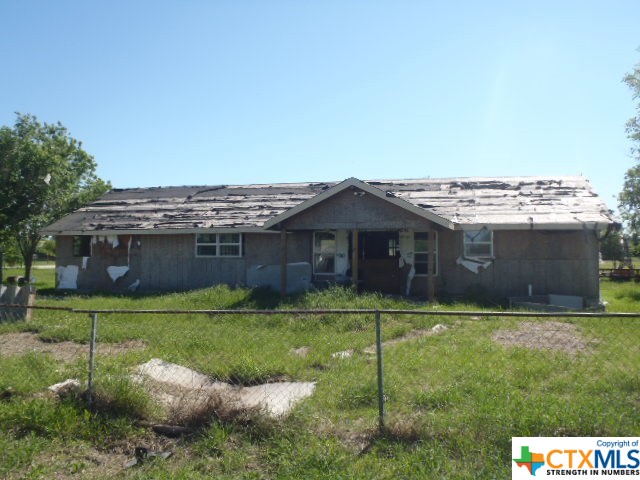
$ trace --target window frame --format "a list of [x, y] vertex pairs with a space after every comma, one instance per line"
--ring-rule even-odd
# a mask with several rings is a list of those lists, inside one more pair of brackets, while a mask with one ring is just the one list
[[[423, 251], [416, 248], [416, 234], [427, 234], [428, 236], [429, 231], [414, 231], [413, 234], [414, 250], [413, 254], [414, 262], [414, 267], [416, 271], [415, 276], [418, 277], [428, 277], [428, 257], [426, 262], [422, 261], [418, 262], [417, 259], [417, 255], [423, 254], [428, 255], [428, 237], [427, 240], [427, 250]], [[439, 237], [437, 229], [435, 232], [434, 253], [434, 270], [433, 277], [438, 276], [439, 272], [439, 246]], [[427, 264], [427, 273], [417, 273], [417, 264]]]
[[[462, 230], [463, 238], [463, 257], [469, 259], [490, 261], [494, 259], [494, 231], [485, 227], [475, 230]], [[489, 253], [480, 255], [478, 254], [470, 254], [468, 251], [468, 247], [475, 245], [489, 245]], [[474, 232], [476, 237], [483, 232], [486, 232], [490, 235], [489, 240], [480, 241], [476, 242], [469, 238]]]
[[[313, 232], [312, 251], [312, 258], [313, 274], [316, 275], [327, 276], [336, 275], [337, 243], [337, 230], [319, 230]], [[326, 234], [329, 233], [333, 235], [334, 248], [333, 255], [333, 272], [317, 272], [316, 267], [316, 255], [319, 255], [323, 252], [317, 250], [316, 243], [316, 234]]]
[[[203, 232], [195, 234], [195, 258], [240, 258], [244, 255], [243, 242], [243, 234], [240, 232]], [[226, 246], [238, 246], [238, 255], [229, 255], [221, 254], [221, 247]], [[238, 242], [221, 242], [221, 235], [238, 235]], [[215, 254], [199, 254], [199, 246], [211, 247], [215, 247]], [[215, 236], [215, 242], [207, 242], [199, 241], [201, 235]]]

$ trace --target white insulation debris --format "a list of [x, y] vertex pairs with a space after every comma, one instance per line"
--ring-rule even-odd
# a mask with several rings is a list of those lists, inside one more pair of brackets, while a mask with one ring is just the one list
[[79, 267], [75, 265], [70, 265], [66, 266], [60, 266], [56, 268], [57, 277], [58, 281], [58, 289], [77, 289], [77, 279], [79, 271]]
[[119, 245], [118, 235], [110, 235], [106, 237], [106, 242], [111, 244], [114, 249], [118, 247]]
[[297, 403], [312, 395], [315, 389], [315, 382], [277, 382], [245, 387], [237, 386], [215, 380], [201, 373], [183, 366], [158, 359], [152, 359], [148, 362], [138, 366], [137, 372], [133, 377], [134, 381], [147, 386], [151, 397], [161, 404], [175, 411], [188, 409], [199, 402], [188, 400], [195, 394], [200, 401], [209, 397], [216, 398], [232, 408], [243, 410], [256, 410], [269, 417], [282, 417], [288, 415]]
[[406, 288], [405, 295], [409, 295], [410, 293], [412, 281], [415, 275], [414, 258], [414, 240], [413, 231], [409, 230], [399, 231], [399, 251], [400, 255], [399, 262], [399, 267], [402, 268], [406, 265], [410, 265], [410, 269], [407, 275]]
[[129, 270], [129, 266], [110, 266], [106, 269], [108, 274], [114, 283], [120, 278], [127, 274]]
[[350, 266], [349, 249], [349, 232], [346, 230], [336, 230], [336, 248], [335, 271], [336, 275], [345, 275]]
[[480, 268], [485, 268], [489, 267], [492, 263], [492, 261], [483, 261], [470, 258], [466, 258], [459, 256], [456, 261], [457, 264], [463, 266], [474, 274], [478, 274]]

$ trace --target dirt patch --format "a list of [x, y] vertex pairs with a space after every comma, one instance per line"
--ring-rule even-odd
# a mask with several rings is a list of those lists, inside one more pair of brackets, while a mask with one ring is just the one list
[[[43, 342], [38, 335], [30, 332], [22, 332], [20, 333], [9, 333], [0, 335], [0, 356], [6, 357], [11, 356], [19, 356], [31, 353], [46, 353], [63, 362], [71, 362], [83, 356], [88, 356], [89, 352], [89, 345], [69, 341], [55, 342]], [[114, 355], [125, 353], [134, 350], [141, 350], [147, 347], [144, 342], [137, 340], [132, 340], [122, 343], [98, 343], [96, 353]]]
[[96, 448], [81, 442], [63, 446], [57, 444], [43, 453], [36, 455], [30, 465], [25, 471], [13, 472], [6, 477], [10, 480], [28, 477], [31, 470], [42, 466], [49, 477], [62, 480], [84, 478], [112, 478], [122, 474], [126, 471], [125, 464], [134, 458], [134, 451], [136, 447], [145, 447], [151, 452], [159, 452], [168, 451], [178, 455], [179, 459], [170, 458], [169, 460], [155, 459], [150, 461], [157, 462], [167, 462], [183, 460], [187, 453], [184, 448], [179, 447], [175, 440], [148, 433], [143, 436], [137, 436], [129, 440], [117, 441], [103, 448]]
[[547, 349], [558, 350], [573, 354], [588, 350], [589, 345], [584, 339], [578, 328], [574, 324], [550, 321], [552, 322], [521, 322], [517, 329], [495, 331], [492, 336], [493, 340], [505, 346], [519, 346], [534, 349]]

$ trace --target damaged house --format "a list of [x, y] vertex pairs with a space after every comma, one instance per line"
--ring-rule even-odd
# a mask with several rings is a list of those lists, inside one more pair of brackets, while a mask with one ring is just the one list
[[437, 294], [460, 295], [478, 291], [495, 298], [540, 294], [574, 295], [595, 302], [599, 297], [598, 264], [598, 234], [615, 224], [615, 219], [584, 177], [500, 177], [366, 181], [350, 178], [341, 182], [256, 185], [114, 189], [97, 201], [48, 226], [43, 233], [57, 237], [57, 286], [61, 289], [132, 291], [187, 290], [219, 284], [269, 286], [284, 293], [330, 283], [354, 284], [361, 289], [432, 298]]

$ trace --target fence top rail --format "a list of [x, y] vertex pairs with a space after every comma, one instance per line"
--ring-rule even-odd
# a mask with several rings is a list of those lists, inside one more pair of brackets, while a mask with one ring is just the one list
[[640, 312], [546, 312], [524, 311], [509, 311], [505, 310], [491, 311], [479, 310], [475, 311], [445, 310], [434, 308], [428, 310], [396, 309], [285, 309], [281, 310], [269, 309], [211, 309], [207, 310], [187, 309], [81, 309], [66, 307], [6, 304], [0, 304], [0, 308], [14, 308], [40, 310], [50, 310], [65, 311], [71, 313], [94, 314], [153, 314], [162, 315], [185, 314], [222, 315], [311, 315], [334, 314], [375, 314], [445, 316], [480, 317], [519, 317], [538, 318], [551, 317], [556, 318], [560, 317], [569, 318], [640, 318]]

